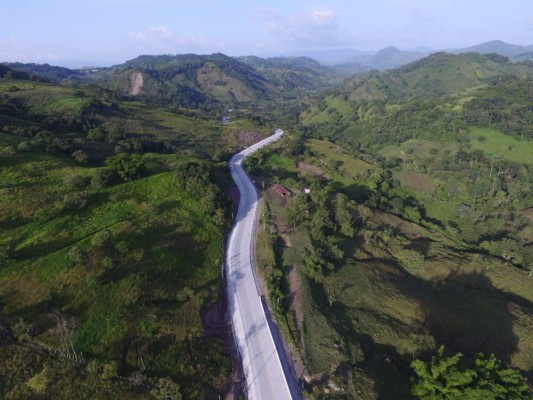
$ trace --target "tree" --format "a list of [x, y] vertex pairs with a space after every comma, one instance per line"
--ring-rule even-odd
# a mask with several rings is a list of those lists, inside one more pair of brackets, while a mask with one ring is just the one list
[[336, 197], [335, 208], [335, 219], [337, 223], [342, 234], [348, 237], [353, 238], [355, 234], [355, 231], [353, 227], [354, 223], [353, 213], [355, 212], [355, 204], [353, 201], [349, 200], [347, 196], [342, 193], [337, 193]]
[[115, 155], [107, 158], [105, 162], [106, 166], [117, 173], [119, 177], [125, 181], [129, 181], [141, 176], [145, 169], [145, 163], [141, 156], [135, 154], [119, 153]]
[[182, 396], [180, 392], [180, 386], [171, 379], [169, 378], [160, 378], [156, 384], [154, 389], [152, 389], [151, 393], [156, 399], [165, 400], [181, 400]]
[[477, 354], [474, 360], [469, 363], [462, 362], [462, 354], [458, 353], [451, 357], [443, 357], [445, 348], [441, 345], [436, 356], [432, 357], [431, 362], [426, 363], [420, 360], [416, 360], [411, 364], [416, 374], [411, 393], [423, 400], [520, 400], [533, 399], [525, 378], [516, 370], [504, 367], [493, 354], [486, 358], [482, 353]]
[[298, 195], [292, 198], [286, 209], [286, 217], [288, 222], [295, 227], [304, 221], [309, 213], [309, 208], [306, 196]]

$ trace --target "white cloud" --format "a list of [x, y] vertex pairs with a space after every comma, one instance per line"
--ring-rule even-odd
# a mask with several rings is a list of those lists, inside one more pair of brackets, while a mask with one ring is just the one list
[[202, 36], [175, 34], [171, 28], [160, 25], [158, 26], [150, 26], [145, 31], [137, 32], [131, 32], [127, 35], [133, 43], [142, 48], [142, 51], [179, 53], [182, 52], [203, 52], [218, 51], [218, 49], [225, 47], [225, 43], [222, 41], [211, 40]]
[[168, 37], [173, 35], [173, 31], [165, 26], [160, 25], [155, 27], [154, 26], [150, 26], [148, 30], [151, 34], [152, 33], [165, 37]]
[[327, 9], [325, 10], [315, 10], [308, 13], [307, 17], [315, 23], [315, 24], [320, 25], [325, 25], [329, 23], [333, 23], [337, 16], [336, 12], [333, 10]]
[[263, 22], [263, 28], [265, 32], [275, 37], [278, 41], [295, 46], [307, 48], [328, 48], [348, 45], [352, 45], [357, 41], [358, 36], [344, 29], [339, 25], [337, 20], [338, 16], [336, 11], [332, 9], [316, 9], [289, 16], [285, 16], [271, 8], [254, 9], [250, 16]]

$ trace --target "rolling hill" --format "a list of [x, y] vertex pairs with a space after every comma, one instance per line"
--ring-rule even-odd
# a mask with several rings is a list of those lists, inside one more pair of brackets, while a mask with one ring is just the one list
[[[422, 119], [432, 124], [441, 124], [445, 121], [450, 131], [456, 131], [458, 124], [485, 121], [490, 112], [495, 122], [503, 129], [517, 119], [524, 122], [519, 129], [528, 135], [531, 130], [530, 114], [527, 113], [533, 69], [529, 63], [512, 63], [508, 58], [497, 55], [483, 55], [472, 53], [461, 55], [454, 55], [446, 53], [437, 53], [397, 69], [384, 72], [371, 72], [356, 76], [346, 81], [343, 87], [323, 96], [314, 106], [303, 112], [300, 122], [307, 127], [326, 127], [332, 136], [349, 135], [379, 138], [374, 144], [400, 140], [393, 134], [401, 131], [402, 139], [416, 134], [446, 134], [445, 128], [428, 131], [426, 125], [422, 126], [416, 122]], [[483, 114], [475, 116], [470, 113], [475, 109]]]
[[301, 365], [309, 398], [411, 399], [412, 360], [430, 360], [442, 344], [450, 355], [460, 352], [469, 360], [478, 352], [493, 353], [504, 363], [532, 379], [533, 273], [533, 116], [531, 106], [533, 95], [533, 66], [530, 62], [516, 63], [501, 55], [436, 53], [394, 70], [369, 72], [346, 80], [343, 85], [320, 96], [300, 114], [300, 128], [280, 143], [249, 160], [249, 169], [257, 181], [284, 185], [295, 194], [287, 200], [266, 189], [263, 198], [266, 204], [259, 236], [260, 270], [266, 275], [272, 303], [277, 299], [278, 319]]
[[511, 59], [519, 59], [524, 60], [524, 57], [531, 59], [531, 53], [533, 53], [533, 46], [526, 46], [509, 44], [499, 40], [494, 40], [466, 48], [449, 50], [452, 53], [458, 54], [463, 53], [474, 52], [484, 54], [496, 53], [510, 58]]

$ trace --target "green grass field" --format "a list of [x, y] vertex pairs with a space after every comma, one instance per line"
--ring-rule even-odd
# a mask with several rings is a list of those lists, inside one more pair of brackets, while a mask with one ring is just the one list
[[470, 132], [471, 144], [473, 148], [481, 150], [486, 154], [495, 158], [501, 158], [524, 164], [533, 164], [533, 140], [520, 140], [496, 130], [488, 128], [470, 128]]

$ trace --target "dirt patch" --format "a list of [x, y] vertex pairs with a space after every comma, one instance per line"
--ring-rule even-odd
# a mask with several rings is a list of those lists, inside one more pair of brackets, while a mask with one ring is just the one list
[[231, 331], [229, 319], [227, 312], [227, 303], [225, 293], [221, 295], [220, 300], [205, 309], [202, 315], [202, 323], [204, 330], [206, 336], [219, 338], [223, 342], [224, 350], [232, 360], [232, 372], [227, 378], [225, 385], [220, 389], [226, 392], [224, 400], [238, 400], [243, 393], [244, 376], [239, 355], [238, 355]]
[[250, 146], [260, 141], [265, 136], [260, 133], [261, 132], [253, 131], [239, 131], [235, 136], [237, 141], [239, 145], [239, 147], [245, 148]]
[[144, 84], [144, 80], [142, 74], [139, 72], [132, 72], [128, 78], [130, 90], [129, 88], [129, 94], [135, 96], [139, 95], [142, 89]]
[[295, 320], [298, 328], [300, 332], [302, 332], [303, 326], [303, 319], [304, 317], [302, 307], [301, 290], [301, 283], [300, 278], [294, 265], [291, 265], [289, 271], [289, 281], [290, 287], [289, 302], [291, 310], [294, 312]]
[[412, 189], [426, 191], [432, 190], [434, 187], [434, 181], [430, 176], [414, 172], [406, 172], [404, 173], [398, 174], [395, 178], [399, 180], [401, 184], [406, 186]]
[[235, 211], [236, 212], [238, 208], [240, 197], [240, 193], [237, 187], [235, 186], [231, 186], [227, 191], [227, 193], [231, 200]]
[[324, 172], [319, 168], [313, 165], [300, 162], [298, 162], [298, 169], [303, 172], [307, 174], [315, 176], [320, 176], [318, 177], [324, 176]]
[[226, 315], [226, 308], [224, 302], [220, 300], [208, 307], [204, 312], [202, 316], [202, 321], [205, 335], [210, 336], [222, 338], [222, 334], [227, 330]]

